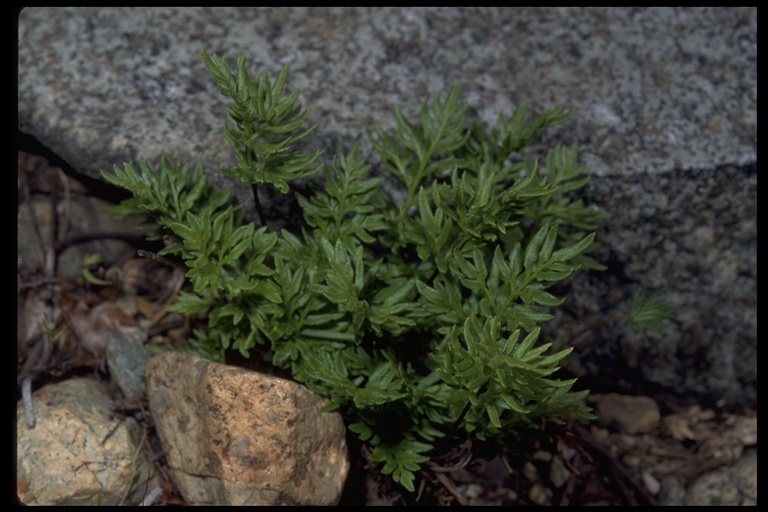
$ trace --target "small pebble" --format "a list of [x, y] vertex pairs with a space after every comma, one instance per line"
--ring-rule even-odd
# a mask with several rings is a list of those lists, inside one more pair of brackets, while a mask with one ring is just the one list
[[540, 484], [536, 483], [531, 488], [528, 495], [529, 499], [534, 503], [541, 506], [546, 506], [551, 504], [552, 491], [544, 487]]
[[661, 486], [660, 482], [652, 475], [650, 470], [647, 469], [642, 472], [642, 480], [644, 485], [650, 494], [654, 496], [657, 496], [660, 490]]

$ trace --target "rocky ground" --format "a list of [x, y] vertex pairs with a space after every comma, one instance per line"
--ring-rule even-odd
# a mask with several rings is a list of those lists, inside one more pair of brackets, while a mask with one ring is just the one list
[[[341, 504], [346, 505], [521, 505], [755, 505], [757, 497], [757, 411], [726, 409], [714, 404], [699, 404], [686, 397], [648, 391], [641, 396], [631, 396], [602, 382], [599, 393], [589, 397], [599, 419], [593, 422], [571, 422], [564, 425], [542, 424], [503, 446], [465, 445], [431, 463], [419, 476], [419, 486], [415, 495], [404, 495], [365, 461], [366, 448], [348, 439], [352, 466]], [[136, 396], [130, 408], [113, 383], [114, 377], [105, 367], [104, 330], [117, 329], [129, 333], [133, 327], [147, 333], [148, 344], [183, 344], [193, 325], [166, 311], [183, 284], [183, 273], [155, 261], [135, 256], [139, 240], [127, 225], [118, 223], [103, 209], [115, 196], [100, 197], [99, 186], [74, 179], [42, 157], [19, 152], [18, 195], [18, 272], [17, 399], [21, 400], [25, 384], [33, 393], [48, 384], [84, 375], [101, 383], [114, 403], [125, 403], [122, 413], [135, 419], [156, 453], [152, 460], [160, 479], [154, 505], [185, 504], [168, 473], [151, 417], [146, 412], [144, 398]], [[86, 254], [98, 254], [102, 257], [83, 267]], [[17, 494], [23, 503], [27, 482], [20, 482]]]

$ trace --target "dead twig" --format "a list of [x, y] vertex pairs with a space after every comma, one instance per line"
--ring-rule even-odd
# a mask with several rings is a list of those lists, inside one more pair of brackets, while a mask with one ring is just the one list
[[31, 392], [32, 376], [28, 375], [22, 380], [22, 400], [24, 411], [25, 422], [28, 428], [33, 428], [35, 425], [35, 413], [32, 401], [32, 394]]
[[467, 506], [469, 503], [468, 499], [460, 493], [452, 479], [451, 479], [444, 473], [435, 473], [437, 480], [456, 498], [460, 505]]
[[57, 259], [57, 254], [55, 249], [59, 230], [58, 207], [58, 181], [52, 179], [51, 184], [51, 192], [49, 197], [50, 223], [48, 237], [48, 243], [43, 245], [44, 255], [43, 268], [44, 274], [47, 278], [51, 278], [56, 275]]
[[587, 446], [594, 456], [593, 459], [597, 462], [606, 466], [608, 470], [607, 473], [620, 491], [626, 503], [633, 506], [641, 505], [650, 506], [657, 506], [656, 499], [641, 484], [637, 482], [625, 468], [615, 461], [613, 457], [605, 450], [601, 446], [585, 428], [577, 425], [575, 429], [579, 436], [580, 440]]
[[18, 291], [25, 291], [31, 289], [37, 288], [43, 286], [60, 283], [63, 279], [60, 277], [52, 277], [50, 278], [44, 277], [36, 280], [24, 283], [20, 283], [18, 286]]
[[64, 195], [61, 207], [61, 224], [59, 229], [60, 231], [57, 236], [57, 238], [54, 242], [61, 238], [66, 238], [71, 226], [70, 222], [72, 209], [71, 200], [71, 189], [69, 180], [61, 168], [56, 168], [57, 175], [64, 189]]
[[457, 463], [452, 466], [448, 467], [441, 466], [434, 462], [430, 461], [429, 464], [431, 470], [437, 473], [448, 473], [456, 471], [465, 468], [472, 458], [472, 454], [471, 449], [468, 449]]

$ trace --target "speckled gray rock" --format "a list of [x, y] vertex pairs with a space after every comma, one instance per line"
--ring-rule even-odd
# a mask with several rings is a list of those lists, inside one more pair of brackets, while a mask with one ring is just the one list
[[[289, 87], [300, 87], [310, 118], [320, 128], [303, 142], [310, 149], [324, 147], [326, 159], [360, 141], [366, 154], [372, 153], [364, 135], [376, 127], [392, 127], [391, 108], [400, 104], [406, 114], [413, 114], [425, 97], [459, 83], [472, 112], [489, 121], [528, 99], [534, 112], [562, 103], [575, 109], [572, 121], [545, 134], [541, 144], [578, 142], [593, 179], [586, 191], [588, 199], [610, 210], [600, 234], [610, 272], [574, 279], [565, 319], [608, 310], [614, 299], [624, 302], [633, 290], [666, 289], [681, 318], [666, 336], [637, 341], [616, 330], [602, 329], [596, 343], [573, 358], [574, 369], [586, 375], [628, 369], [669, 389], [737, 403], [756, 403], [756, 8], [603, 9], [596, 8], [99, 8], [30, 8], [19, 17], [19, 129], [41, 141], [78, 170], [91, 175], [140, 156], [202, 161], [211, 172], [234, 161], [220, 132], [224, 104], [199, 57], [202, 50], [228, 56], [247, 55], [250, 70], [274, 73], [284, 64], [290, 65]], [[247, 193], [236, 196], [250, 206]], [[214, 172], [215, 183], [225, 184]]]
[[146, 394], [146, 386], [144, 377], [146, 364], [151, 355], [143, 344], [146, 339], [146, 334], [140, 330], [136, 329], [139, 336], [131, 336], [118, 332], [111, 332], [107, 334], [108, 338], [106, 353], [107, 365], [111, 378], [116, 384], [126, 399], [136, 399]]
[[563, 309], [569, 318], [580, 318], [608, 310], [605, 304], [618, 303], [617, 310], [624, 311], [632, 291], [662, 291], [675, 308], [679, 321], [670, 324], [666, 335], [630, 336], [614, 325], [598, 329], [575, 350], [581, 357], [571, 360], [578, 372], [615, 377], [615, 381], [629, 381], [638, 376], [662, 385], [674, 392], [699, 394], [727, 405], [756, 403], [757, 317], [756, 166], [743, 167], [725, 165], [712, 169], [682, 170], [650, 176], [595, 178], [587, 190], [592, 199], [610, 212], [597, 236], [604, 245], [596, 257], [610, 266], [607, 275], [575, 275], [564, 295], [569, 298]]

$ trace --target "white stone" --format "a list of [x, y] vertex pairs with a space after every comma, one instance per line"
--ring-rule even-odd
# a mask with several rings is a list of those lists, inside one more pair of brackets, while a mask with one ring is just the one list
[[85, 378], [75, 378], [41, 388], [33, 394], [32, 401], [35, 412], [35, 427], [26, 427], [22, 402], [17, 403], [17, 483], [19, 500], [26, 505], [104, 505], [137, 504], [145, 487], [157, 484], [147, 481], [155, 471], [139, 447], [142, 441], [136, 421], [131, 418], [120, 418], [111, 411], [109, 399], [98, 382]]

